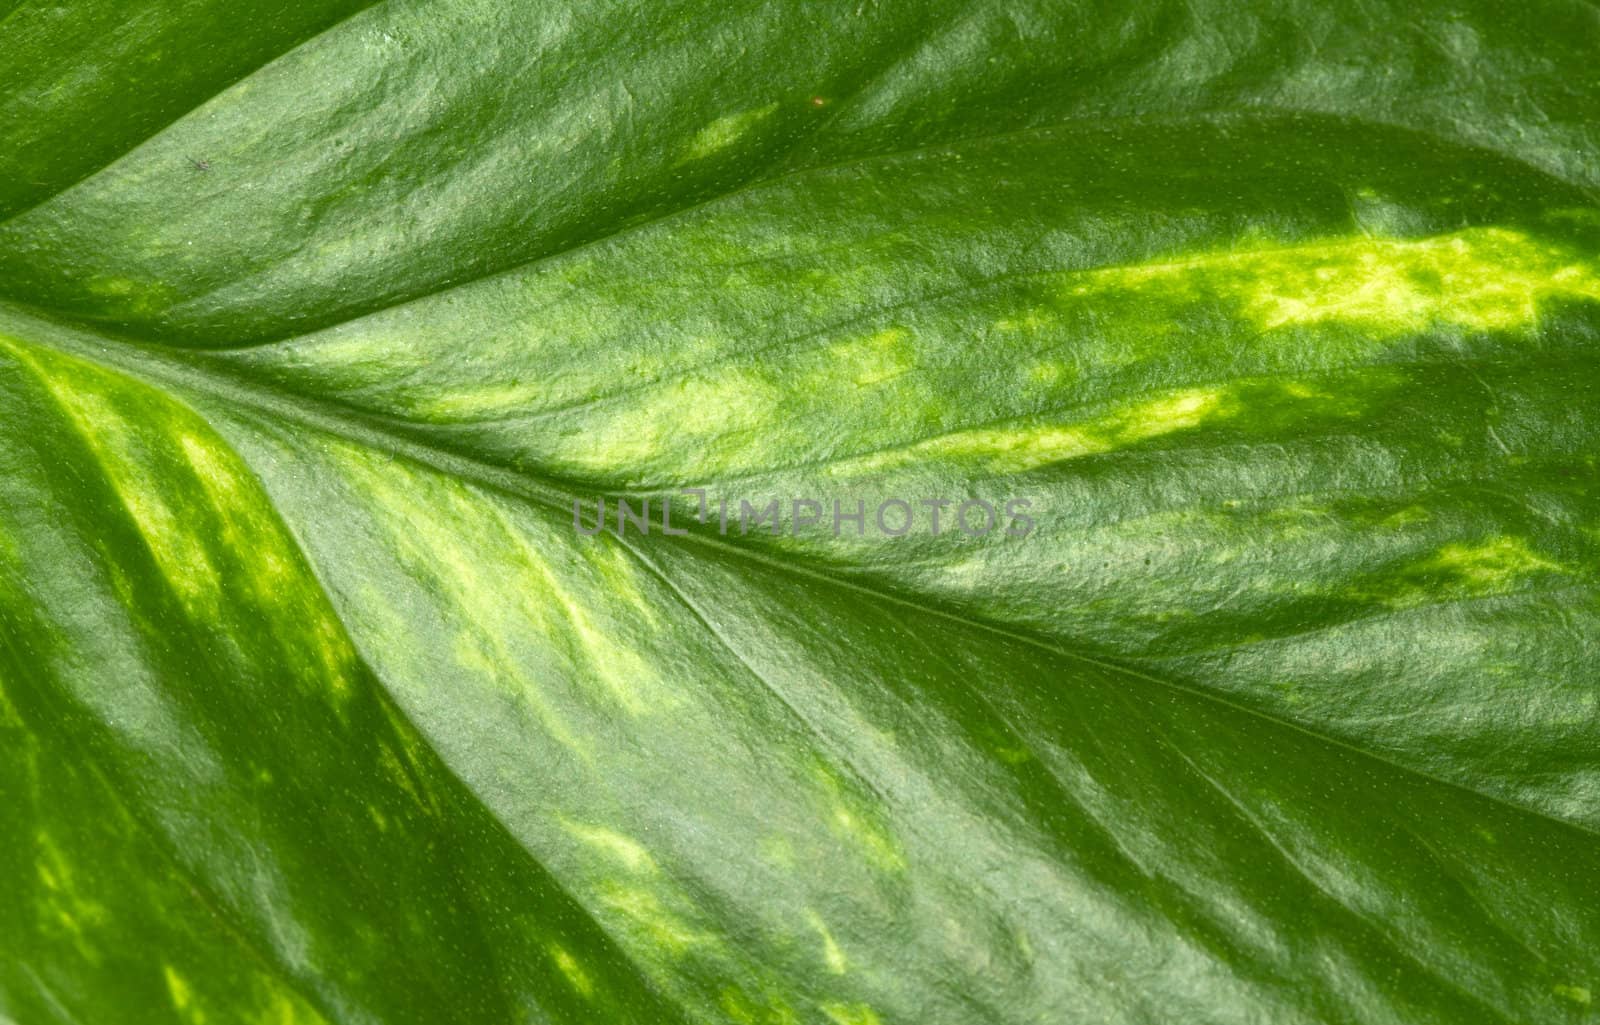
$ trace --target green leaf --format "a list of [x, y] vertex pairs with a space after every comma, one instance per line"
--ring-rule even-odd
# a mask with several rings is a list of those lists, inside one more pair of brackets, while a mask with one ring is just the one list
[[[1594, 1019], [1600, 972], [1600, 80], [1600, 17], [1585, 4], [1141, 4], [1132, 11], [1050, 2], [508, 3], [123, 4], [0, 1], [0, 879], [0, 1022], [548, 1023], [1575, 1022]], [[618, 500], [651, 505], [651, 530], [617, 520]], [[815, 500], [822, 522], [802, 527], [793, 498]], [[746, 522], [778, 499], [778, 531]]]

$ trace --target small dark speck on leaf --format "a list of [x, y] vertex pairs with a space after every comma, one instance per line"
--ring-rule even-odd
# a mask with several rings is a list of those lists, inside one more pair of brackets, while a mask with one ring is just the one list
[[201, 172], [208, 172], [211, 168], [211, 162], [207, 159], [197, 159], [193, 157], [187, 157], [188, 161], [195, 170]]

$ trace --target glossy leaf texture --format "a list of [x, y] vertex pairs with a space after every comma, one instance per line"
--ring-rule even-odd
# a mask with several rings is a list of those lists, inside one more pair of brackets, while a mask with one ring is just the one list
[[[703, 2], [59, 3], [0, 5], [0, 1022], [928, 1024], [1109, 1022], [1585, 1022], [1600, 1014], [1600, 79], [1600, 12], [1587, 3], [1436, 3]], [[685, 489], [780, 511], [778, 529], [722, 528]], [[952, 526], [962, 503], [1024, 501], [1031, 531]], [[654, 501], [655, 529], [575, 530], [617, 500]], [[897, 537], [872, 512], [899, 499], [916, 519]], [[822, 528], [797, 527], [793, 498], [819, 502]], [[867, 519], [829, 530], [833, 502]], [[922, 499], [949, 500], [938, 532]]]

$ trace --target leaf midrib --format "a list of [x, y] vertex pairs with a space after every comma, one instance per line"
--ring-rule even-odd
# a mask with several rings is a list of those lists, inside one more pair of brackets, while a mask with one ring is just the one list
[[[288, 394], [283, 389], [198, 367], [172, 352], [129, 340], [100, 337], [99, 344], [78, 336], [88, 333], [55, 320], [46, 313], [0, 301], [0, 333], [24, 345], [41, 346], [164, 389], [173, 397], [196, 394], [339, 438], [509, 497], [532, 501], [566, 515], [578, 497], [562, 479], [531, 472], [518, 472], [370, 423], [353, 422], [347, 409], [325, 400]], [[1059, 643], [857, 580], [830, 574], [814, 566], [785, 560], [694, 531], [677, 540], [779, 571], [823, 583], [1041, 650], [1062, 658], [1225, 708], [1230, 712], [1345, 750], [1399, 773], [1455, 790], [1532, 818], [1567, 827], [1587, 839], [1600, 841], [1600, 829], [1410, 766], [1337, 737], [1235, 701], [1227, 696], [1066, 648]], [[8, 319], [37, 330], [18, 335], [9, 332]], [[656, 572], [638, 551], [623, 541], [628, 554]], [[312, 560], [306, 559], [324, 592], [326, 585]]]

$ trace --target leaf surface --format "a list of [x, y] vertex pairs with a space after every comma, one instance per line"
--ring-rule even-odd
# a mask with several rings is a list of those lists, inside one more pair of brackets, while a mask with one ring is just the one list
[[[1366, 5], [1358, 12], [1192, 3], [1109, 12], [1066, 4], [518, 4], [385, 2], [252, 15], [197, 1], [138, 16], [122, 35], [112, 4], [15, 5], [0, 22], [0, 418], [0, 784], [6, 823], [0, 1014], [19, 1021], [830, 1023], [1584, 1021], [1600, 981], [1600, 598], [1597, 594], [1600, 279], [1592, 7]], [[620, 499], [652, 508], [653, 530], [575, 530]], [[997, 519], [980, 537], [956, 518], [983, 501]], [[821, 528], [795, 529], [794, 498], [818, 502]], [[780, 531], [739, 522], [778, 499]]]

